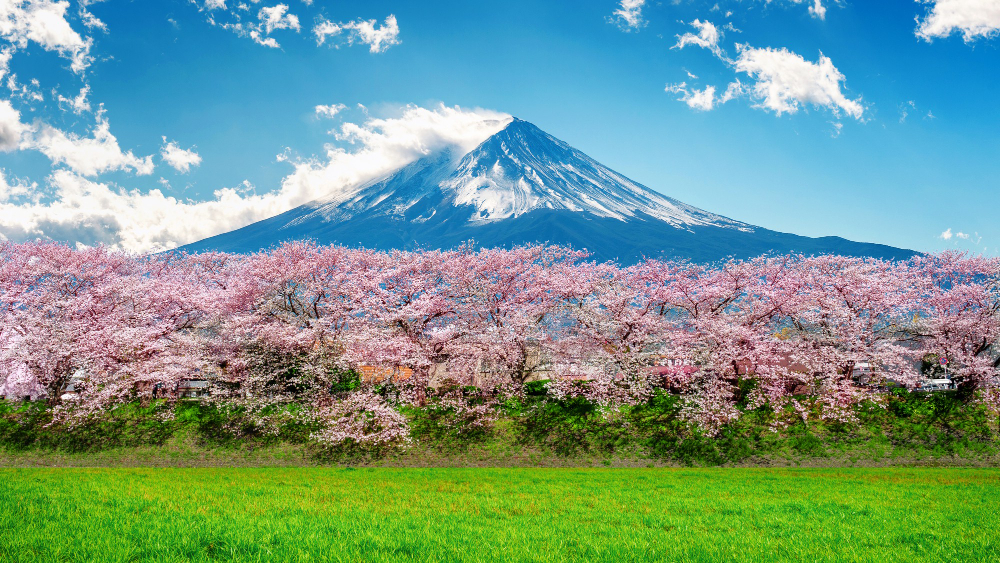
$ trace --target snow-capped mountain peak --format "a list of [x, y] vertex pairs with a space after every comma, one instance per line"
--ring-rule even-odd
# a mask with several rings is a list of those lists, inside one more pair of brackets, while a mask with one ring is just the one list
[[365, 212], [406, 218], [421, 223], [430, 219], [426, 214], [411, 216], [406, 212], [421, 203], [431, 204], [435, 211], [441, 206], [466, 210], [465, 221], [471, 225], [501, 221], [519, 217], [536, 210], [558, 210], [617, 220], [654, 219], [682, 228], [695, 225], [709, 225], [740, 229], [752, 229], [748, 225], [706, 212], [660, 194], [628, 179], [527, 122], [514, 118], [501, 130], [464, 155], [452, 146], [422, 158], [387, 176], [346, 192], [339, 192], [309, 205], [315, 208], [311, 216], [320, 216], [328, 220], [344, 220]]
[[490, 124], [491, 135], [470, 150], [470, 144], [437, 149], [385, 176], [356, 187], [330, 186], [330, 195], [263, 221], [186, 246], [184, 250], [255, 251], [283, 241], [307, 238], [322, 243], [335, 243], [383, 249], [451, 248], [473, 240], [477, 246], [505, 246], [528, 243], [562, 244], [590, 251], [595, 259], [629, 262], [646, 257], [678, 257], [699, 261], [711, 261], [733, 256], [753, 256], [768, 252], [838, 253], [847, 255], [905, 258], [915, 253], [881, 245], [858, 243], [834, 237], [811, 238], [775, 232], [704, 211], [654, 191], [614, 171], [527, 122], [515, 119]]

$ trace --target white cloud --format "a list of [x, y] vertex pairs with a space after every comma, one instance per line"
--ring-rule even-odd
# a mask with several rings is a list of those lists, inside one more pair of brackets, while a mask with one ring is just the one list
[[72, 28], [65, 16], [70, 4], [66, 1], [42, 0], [2, 0], [0, 4], [0, 37], [20, 48], [26, 48], [29, 42], [36, 43], [46, 50], [58, 52], [61, 56], [70, 59], [73, 72], [82, 73], [93, 60], [89, 53], [92, 45], [92, 39], [83, 37]]
[[[247, 37], [260, 45], [272, 48], [280, 48], [280, 44], [270, 34], [277, 30], [291, 30], [295, 32], [301, 32], [300, 20], [297, 15], [289, 13], [289, 6], [285, 4], [277, 4], [273, 6], [261, 8], [256, 14], [256, 21], [244, 21], [244, 15], [239, 12], [251, 12], [250, 4], [242, 3], [238, 4], [234, 9], [228, 9], [225, 0], [207, 0], [199, 6], [203, 11], [208, 12], [208, 21], [211, 25], [215, 25], [231, 31], [241, 37]], [[224, 20], [228, 16], [231, 20], [220, 22], [220, 18]], [[255, 5], [262, 0], [251, 0]], [[247, 14], [248, 19], [253, 17]]]
[[283, 180], [281, 191], [298, 204], [320, 197], [335, 199], [349, 197], [355, 188], [369, 180], [389, 173], [417, 159], [449, 146], [457, 147], [458, 152], [465, 153], [502, 128], [510, 121], [510, 115], [481, 109], [469, 110], [441, 105], [435, 109], [407, 106], [399, 118], [370, 118], [364, 124], [344, 123], [336, 135], [337, 140], [359, 146], [357, 150], [349, 152], [337, 146], [327, 145], [324, 159], [313, 158], [294, 162], [295, 171]]
[[342, 104], [335, 104], [331, 105], [319, 105], [315, 106], [315, 112], [317, 117], [331, 119], [344, 109], [346, 109], [346, 105]]
[[[820, 20], [824, 20], [827, 13], [827, 8], [830, 4], [831, 0], [758, 0], [768, 5], [776, 3], [788, 5], [792, 4], [799, 5], [808, 4], [808, 11], [811, 16]], [[843, 4], [842, 0], [832, 0], [836, 4]], [[731, 11], [727, 13], [726, 17], [730, 17], [732, 13]]]
[[250, 224], [319, 198], [331, 201], [349, 198], [361, 185], [433, 152], [453, 145], [460, 151], [469, 151], [509, 122], [510, 115], [484, 110], [470, 110], [442, 106], [432, 109], [408, 106], [395, 118], [372, 118], [361, 124], [347, 123], [340, 127], [337, 139], [357, 147], [350, 151], [328, 145], [324, 157], [293, 161], [294, 171], [283, 180], [280, 189], [259, 195], [237, 188], [219, 189], [211, 201], [192, 202], [167, 196], [158, 189], [145, 192], [124, 190], [108, 184], [92, 181], [68, 170], [56, 170], [48, 180], [49, 193], [45, 201], [35, 195], [20, 203], [0, 202], [0, 238], [24, 240], [38, 237], [77, 241], [90, 245], [101, 244], [130, 251], [145, 252], [168, 249]]
[[0, 151], [10, 151], [18, 148], [22, 135], [26, 128], [20, 119], [20, 114], [12, 105], [9, 100], [0, 100]]
[[297, 16], [288, 13], [288, 6], [284, 4], [279, 4], [269, 8], [267, 7], [261, 9], [258, 14], [258, 18], [261, 22], [264, 28], [264, 33], [268, 34], [277, 29], [292, 29], [299, 32], [301, 28]]
[[83, 112], [91, 110], [91, 106], [88, 100], [90, 89], [89, 85], [85, 85], [76, 97], [72, 98], [67, 98], [59, 94], [57, 98], [60, 105], [65, 104], [76, 114], [82, 114]]
[[[827, 12], [827, 7], [823, 2], [827, 0], [786, 0], [797, 5], [808, 4], [808, 11], [810, 15], [817, 19], [824, 20]], [[764, 0], [765, 3], [770, 4], [779, 0]], [[833, 0], [839, 3], [841, 0]]]
[[745, 89], [741, 81], [737, 79], [728, 85], [726, 90], [720, 99], [720, 103], [725, 103], [745, 94]]
[[642, 15], [642, 10], [645, 4], [646, 0], [620, 0], [619, 7], [613, 13], [613, 17], [609, 19], [623, 30], [628, 31], [636, 30], [644, 26], [646, 23]]
[[8, 73], [10, 69], [9, 67], [12, 56], [12, 50], [8, 47], [4, 47], [0, 52], [0, 80]]
[[905, 123], [911, 109], [915, 110], [917, 107], [914, 101], [911, 100], [904, 103], [899, 106], [900, 115], [899, 122], [901, 124]]
[[323, 45], [328, 37], [339, 35], [343, 30], [342, 24], [335, 23], [325, 20], [318, 21], [313, 30], [314, 35], [317, 37], [317, 45]]
[[709, 111], [738, 97], [743, 95], [743, 84], [737, 80], [728, 85], [722, 95], [716, 96], [717, 87], [713, 86], [707, 86], [701, 90], [689, 87], [686, 83], [669, 84], [665, 87], [665, 92], [681, 94], [679, 100], [684, 102], [693, 109], [701, 111]]
[[[677, 93], [682, 94], [679, 100], [684, 102], [693, 109], [704, 111], [711, 111], [715, 106], [716, 100], [715, 96], [716, 88], [713, 86], [707, 86], [703, 90], [691, 89], [684, 83], [672, 85], [667, 85], [666, 90], [669, 93]], [[721, 99], [719, 103], [724, 103]]]
[[820, 53], [818, 62], [813, 63], [786, 49], [754, 48], [737, 44], [739, 55], [733, 63], [736, 70], [747, 74], [756, 81], [747, 92], [758, 101], [759, 107], [773, 111], [779, 116], [784, 113], [796, 113], [802, 104], [810, 104], [828, 109], [836, 115], [842, 113], [859, 120], [863, 117], [864, 108], [859, 99], [852, 99], [846, 97], [841, 88], [844, 77], [829, 58]]
[[162, 137], [164, 144], [161, 151], [161, 156], [165, 162], [176, 170], [182, 173], [186, 173], [190, 171], [191, 167], [200, 165], [202, 159], [198, 153], [191, 149], [182, 149], [173, 141], [167, 142], [166, 136]]
[[113, 170], [132, 170], [139, 175], [147, 175], [153, 173], [154, 165], [151, 156], [141, 157], [135, 156], [132, 151], [123, 152], [115, 136], [111, 134], [108, 120], [104, 116], [103, 111], [99, 111], [92, 137], [83, 137], [57, 129], [47, 124], [41, 123], [33, 127], [21, 143], [21, 148], [35, 149], [43, 153], [55, 164], [63, 164], [83, 176], [92, 176]]
[[714, 104], [715, 86], [708, 86], [702, 91], [694, 90], [686, 102], [691, 108], [707, 111], [712, 109]]
[[696, 19], [689, 24], [698, 30], [698, 34], [690, 33], [686, 33], [682, 35], [678, 35], [678, 43], [672, 48], [677, 49], [682, 49], [686, 46], [693, 45], [707, 49], [711, 51], [719, 57], [723, 57], [719, 42], [721, 38], [721, 34], [717, 27], [710, 22]]
[[809, 12], [815, 17], [819, 19], [825, 19], [827, 8], [822, 4], [822, 0], [814, 0], [813, 4], [809, 8]]
[[[666, 91], [683, 94], [679, 99], [695, 109], [706, 111], [741, 96], [748, 96], [756, 102], [756, 107], [773, 111], [779, 116], [785, 113], [796, 113], [803, 104], [810, 104], [830, 110], [836, 117], [845, 114], [861, 121], [865, 110], [859, 98], [850, 100], [841, 89], [845, 77], [833, 64], [832, 60], [821, 53], [817, 62], [806, 61], [803, 57], [786, 49], [754, 48], [744, 44], [736, 44], [737, 56], [735, 60], [728, 59], [720, 45], [722, 35], [713, 23], [694, 19], [690, 24], [699, 31], [678, 36], [678, 43], [672, 48], [679, 49], [692, 45], [708, 49], [733, 70], [746, 73], [753, 81], [745, 85], [739, 80], [730, 83], [722, 96], [715, 98], [716, 87], [709, 87], [699, 90], [687, 87], [685, 83], [667, 86]], [[689, 71], [688, 77], [695, 78]]]
[[[271, 33], [281, 30], [301, 31], [300, 17], [291, 13], [289, 5], [284, 3], [263, 7], [257, 11], [255, 20], [253, 10], [264, 0], [247, 0], [230, 7], [225, 0], [191, 0], [205, 13], [210, 24], [231, 31], [241, 37], [246, 37], [263, 46], [280, 49], [280, 45]], [[382, 53], [392, 46], [400, 44], [398, 23], [394, 15], [389, 15], [380, 27], [377, 20], [358, 20], [336, 23], [317, 15], [313, 29], [318, 45], [323, 45], [330, 37], [341, 37], [347, 45], [366, 44], [372, 53]], [[311, 8], [314, 2], [302, 2], [306, 9]], [[330, 41], [335, 48], [340, 44]]]
[[0, 203], [7, 202], [14, 198], [22, 197], [34, 192], [37, 188], [37, 185], [29, 183], [17, 178], [12, 181], [8, 178], [5, 171], [0, 170]]
[[1000, 34], [1000, 3], [996, 0], [917, 0], [930, 6], [922, 19], [918, 17], [917, 22], [916, 36], [927, 41], [937, 38], [947, 37], [960, 31], [965, 42], [969, 43], [979, 38], [992, 38]]
[[377, 20], [360, 20], [344, 23], [335, 23], [320, 19], [315, 26], [313, 31], [317, 39], [317, 44], [322, 45], [326, 42], [327, 38], [339, 36], [343, 33], [347, 33], [346, 40], [348, 45], [360, 43], [369, 45], [371, 53], [381, 53], [386, 51], [389, 47], [400, 44], [398, 24], [395, 15], [388, 15], [381, 27], [377, 27]]
[[44, 101], [44, 97], [40, 89], [40, 82], [34, 78], [23, 84], [18, 84], [17, 74], [9, 74], [6, 85], [10, 91], [12, 98], [16, 97], [19, 98], [28, 104]]
[[260, 45], [272, 48], [280, 48], [280, 44], [272, 37], [264, 37], [256, 30], [252, 30], [249, 34], [250, 38]]
[[965, 244], [970, 246], [977, 247], [982, 244], [982, 236], [977, 232], [972, 234], [961, 231], [953, 232], [951, 228], [949, 228], [937, 237], [947, 242], [953, 239], [956, 239], [952, 244], [957, 247], [963, 245], [958, 241], [965, 241]]
[[95, 16], [88, 10], [89, 6], [105, 1], [103, 0], [79, 0], [79, 16], [83, 24], [90, 29], [99, 29], [102, 31], [107, 32], [108, 28], [106, 24]]

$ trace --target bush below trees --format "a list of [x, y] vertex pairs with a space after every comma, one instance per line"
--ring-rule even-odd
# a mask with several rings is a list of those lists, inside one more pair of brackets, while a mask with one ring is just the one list
[[848, 424], [811, 417], [788, 417], [764, 407], [743, 410], [740, 417], [710, 435], [684, 417], [681, 399], [660, 391], [642, 403], [609, 410], [580, 397], [553, 398], [541, 384], [530, 384], [525, 394], [494, 405], [490, 416], [471, 424], [462, 413], [436, 402], [432, 393], [425, 407], [401, 406], [398, 410], [405, 416], [406, 440], [357, 442], [349, 439], [331, 445], [316, 436], [323, 424], [301, 420], [291, 407], [251, 416], [243, 411], [195, 401], [123, 404], [97, 417], [62, 424], [43, 403], [0, 403], [0, 447], [12, 461], [57, 453], [74, 458], [111, 450], [127, 452], [131, 448], [164, 447], [174, 440], [189, 440], [197, 445], [193, 452], [243, 452], [293, 446], [301, 451], [303, 464], [384, 464], [567, 465], [604, 463], [706, 465], [746, 465], [783, 463], [866, 464], [928, 462], [994, 463], [1000, 451], [997, 413], [981, 402], [970, 402], [958, 392], [918, 393], [899, 391], [886, 396], [883, 404], [863, 403], [855, 407], [856, 423]]

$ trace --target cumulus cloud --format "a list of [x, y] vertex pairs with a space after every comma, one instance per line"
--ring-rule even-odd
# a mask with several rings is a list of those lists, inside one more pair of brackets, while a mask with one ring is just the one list
[[[395, 15], [388, 15], [381, 27], [377, 26], [377, 20], [359, 20], [343, 23], [335, 23], [322, 19], [318, 21], [313, 31], [317, 39], [317, 45], [323, 45], [329, 37], [344, 36], [347, 44], [352, 45], [356, 43], [367, 44], [371, 53], [384, 53], [389, 47], [400, 44], [399, 34], [400, 30]], [[331, 43], [337, 48], [337, 43]]]
[[726, 90], [720, 99], [721, 104], [727, 102], [745, 94], [745, 89], [743, 83], [738, 79], [728, 85]]
[[315, 106], [315, 112], [317, 117], [332, 119], [334, 117], [340, 112], [346, 108], [346, 105], [342, 104], [334, 104], [332, 105], [319, 105]]
[[822, 4], [822, 0], [814, 0], [813, 4], [809, 8], [809, 12], [815, 17], [819, 19], [825, 19], [827, 8]]
[[950, 227], [937, 237], [945, 241], [949, 241], [953, 239], [956, 239], [953, 244], [957, 246], [961, 244], [959, 241], [965, 241], [974, 246], [979, 246], [982, 242], [982, 238], [977, 231], [977, 233], [972, 234], [961, 231], [954, 232]]
[[[828, 7], [831, 3], [838, 4], [843, 4], [842, 0], [757, 0], [769, 6], [773, 4], [779, 4], [789, 6], [794, 4], [798, 6], [803, 5], [808, 5], [808, 13], [813, 17], [820, 20], [825, 19], [827, 13]], [[716, 4], [712, 11], [721, 11]], [[726, 17], [731, 16], [733, 12], [728, 10]]]
[[713, 86], [707, 86], [703, 90], [691, 89], [684, 82], [677, 84], [668, 84], [665, 89], [669, 93], [674, 93], [681, 94], [679, 100], [684, 102], [693, 109], [704, 111], [709, 111], [715, 107], [716, 100], [715, 96], [716, 88]]
[[[736, 72], [747, 74], [751, 80], [745, 85], [739, 80], [730, 83], [723, 95], [717, 98], [715, 86], [707, 86], [699, 90], [683, 84], [667, 85], [666, 92], [682, 94], [679, 99], [693, 109], [708, 111], [720, 104], [742, 96], [750, 97], [758, 108], [773, 111], [779, 116], [785, 113], [795, 113], [804, 105], [809, 104], [829, 110], [836, 116], [844, 115], [862, 120], [865, 109], [860, 100], [848, 98], [842, 87], [845, 77], [834, 65], [831, 59], [820, 53], [817, 62], [806, 61], [802, 56], [785, 49], [755, 48], [745, 44], [736, 44], [737, 57], [730, 60], [720, 45], [723, 35], [713, 23], [696, 19], [689, 23], [697, 32], [680, 35], [673, 49], [682, 49], [691, 45], [707, 49]], [[693, 74], [686, 71], [690, 78], [695, 79]]]
[[0, 79], [7, 75], [10, 70], [9, 65], [13, 54], [11, 48], [5, 46], [0, 52]]
[[721, 38], [721, 34], [717, 27], [711, 22], [696, 19], [689, 24], [697, 29], [697, 33], [686, 33], [682, 35], [678, 35], [678, 41], [673, 49], [682, 49], [689, 45], [693, 45], [707, 49], [711, 51], [719, 57], [723, 56], [719, 43]]
[[618, 25], [622, 30], [629, 31], [637, 30], [645, 25], [646, 23], [642, 15], [642, 10], [645, 4], [646, 0], [620, 0], [618, 9], [614, 11], [610, 20]]
[[748, 94], [757, 101], [759, 107], [773, 111], [779, 116], [785, 113], [796, 113], [802, 105], [809, 104], [825, 108], [837, 115], [842, 113], [859, 120], [863, 117], [864, 108], [859, 99], [849, 99], [842, 90], [842, 82], [846, 79], [829, 58], [820, 53], [818, 61], [814, 63], [786, 49], [752, 48], [745, 45], [737, 45], [738, 55], [733, 63], [736, 71], [746, 73], [757, 82], [749, 86]]
[[[268, 7], [264, 7], [256, 12], [256, 20], [254, 20], [250, 5], [245, 3], [239, 3], [233, 10], [227, 7], [225, 0], [205, 0], [200, 6], [201, 10], [208, 13], [208, 21], [211, 25], [215, 25], [231, 31], [241, 37], [246, 37], [263, 46], [274, 48], [280, 48], [278, 41], [270, 34], [275, 31], [282, 30], [301, 31], [300, 21], [297, 15], [290, 13], [288, 4], [278, 4]], [[244, 15], [240, 12], [247, 12], [246, 17], [248, 21], [244, 21]], [[253, 0], [255, 5], [261, 0]]]
[[258, 18], [263, 26], [265, 34], [269, 34], [273, 31], [279, 29], [292, 29], [299, 32], [301, 28], [297, 16], [288, 13], [289, 6], [283, 4], [279, 4], [269, 8], [267, 7], [261, 9], [258, 14]]
[[157, 188], [147, 192], [122, 189], [110, 184], [90, 180], [71, 170], [56, 170], [48, 179], [46, 193], [0, 203], [0, 238], [23, 240], [39, 237], [75, 241], [90, 245], [103, 244], [116, 248], [139, 252], [164, 250], [237, 228], [275, 215], [312, 200], [341, 201], [352, 196], [365, 183], [389, 173], [421, 157], [448, 147], [467, 152], [510, 122], [510, 115], [491, 111], [440, 106], [432, 109], [408, 106], [395, 117], [369, 119], [362, 123], [344, 123], [337, 132], [336, 139], [353, 150], [329, 145], [322, 156], [298, 160], [283, 158], [294, 167], [277, 190], [261, 194], [250, 193], [249, 186], [219, 189], [210, 201], [187, 201], [168, 196]]
[[685, 82], [677, 84], [667, 84], [665, 92], [681, 94], [678, 100], [684, 102], [693, 109], [701, 111], [709, 111], [720, 105], [724, 104], [744, 94], [743, 84], [738, 80], [728, 85], [725, 91], [720, 95], [716, 97], [716, 86], [707, 86], [701, 90], [689, 87]]
[[168, 142], [166, 136], [162, 137], [164, 144], [161, 150], [161, 156], [165, 162], [179, 172], [186, 173], [190, 171], [191, 167], [200, 165], [202, 159], [198, 153], [191, 149], [182, 149], [173, 141]]
[[504, 127], [511, 119], [510, 115], [486, 110], [469, 110], [441, 105], [435, 109], [407, 106], [399, 118], [370, 118], [362, 124], [344, 123], [336, 133], [336, 140], [357, 147], [353, 152], [336, 145], [327, 145], [324, 157], [306, 159], [293, 162], [295, 170], [283, 180], [281, 190], [284, 196], [301, 203], [322, 197], [330, 201], [347, 199], [360, 186], [372, 179], [383, 176], [417, 159], [448, 147], [452, 147], [464, 154]]
[[101, 1], [103, 0], [84, 0], [80, 2], [79, 16], [82, 22], [87, 28], [94, 29], [98, 29], [104, 32], [108, 32], [108, 28], [106, 24], [87, 9], [90, 4]]
[[916, 36], [929, 42], [935, 38], [944, 38], [956, 33], [961, 33], [965, 42], [970, 43], [979, 38], [992, 38], [1000, 34], [1000, 3], [995, 0], [917, 0], [929, 6], [923, 18], [917, 17]]
[[67, 98], [61, 95], [61, 94], [56, 97], [60, 105], [65, 105], [76, 114], [78, 115], [91, 110], [91, 106], [88, 99], [90, 89], [89, 85], [85, 85], [80, 91], [78, 95], [72, 98]]
[[19, 98], [27, 104], [31, 104], [44, 101], [44, 97], [40, 89], [40, 83], [38, 79], [34, 78], [30, 79], [27, 83], [19, 83], [18, 78], [16, 74], [10, 74], [7, 79], [6, 86], [11, 93], [11, 99], [15, 98]]
[[[226, 0], [192, 0], [206, 16], [210, 24], [231, 31], [241, 37], [246, 37], [263, 46], [280, 49], [280, 45], [272, 33], [285, 29], [297, 33], [301, 31], [301, 21], [298, 15], [292, 13], [288, 4], [282, 3], [263, 7], [254, 13], [254, 6], [264, 0], [251, 0], [230, 6]], [[332, 22], [318, 15], [312, 30], [318, 45], [329, 44], [337, 48], [342, 44], [352, 45], [357, 44], [368, 45], [371, 53], [382, 53], [392, 46], [400, 44], [398, 23], [394, 15], [389, 15], [380, 26], [376, 20], [357, 20], [345, 22]], [[303, 2], [304, 9], [312, 9], [313, 2]], [[328, 40], [335, 37], [341, 41], [336, 41]]]
[[22, 197], [34, 192], [37, 188], [36, 184], [29, 183], [18, 178], [10, 179], [4, 170], [0, 170], [0, 203], [7, 202], [14, 198]]
[[3, 0], [0, 4], [0, 37], [20, 48], [26, 48], [29, 43], [34, 43], [49, 51], [53, 51], [70, 60], [72, 70], [77, 73], [82, 73], [93, 60], [89, 53], [92, 45], [92, 38], [85, 38], [75, 31], [66, 19], [66, 12], [70, 5], [68, 1], [40, 0]]
[[152, 174], [154, 167], [152, 156], [136, 157], [131, 150], [123, 152], [116, 138], [110, 131], [110, 124], [100, 110], [91, 137], [82, 137], [73, 133], [68, 133], [44, 123], [36, 124], [25, 136], [21, 143], [21, 148], [38, 150], [44, 154], [55, 164], [61, 164], [84, 176], [94, 176], [101, 173], [118, 170], [131, 170], [140, 175]]
[[685, 102], [692, 108], [707, 111], [712, 109], [715, 101], [715, 86], [708, 86], [702, 91], [694, 90]]
[[[828, 0], [787, 0], [787, 3], [793, 3], [797, 5], [805, 4], [808, 5], [808, 11], [811, 16], [822, 21], [826, 17]], [[763, 0], [768, 4], [779, 0]], [[839, 3], [841, 0], [833, 0]]]
[[26, 128], [20, 119], [20, 114], [12, 105], [9, 100], [0, 100], [0, 151], [12, 151], [19, 147], [22, 135]]

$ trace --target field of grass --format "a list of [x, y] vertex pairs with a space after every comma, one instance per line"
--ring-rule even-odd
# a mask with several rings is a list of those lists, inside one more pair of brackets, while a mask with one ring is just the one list
[[386, 469], [271, 468], [267, 469], [69, 469], [0, 469], [0, 561], [640, 561], [1000, 561], [1000, 470], [979, 469]]

